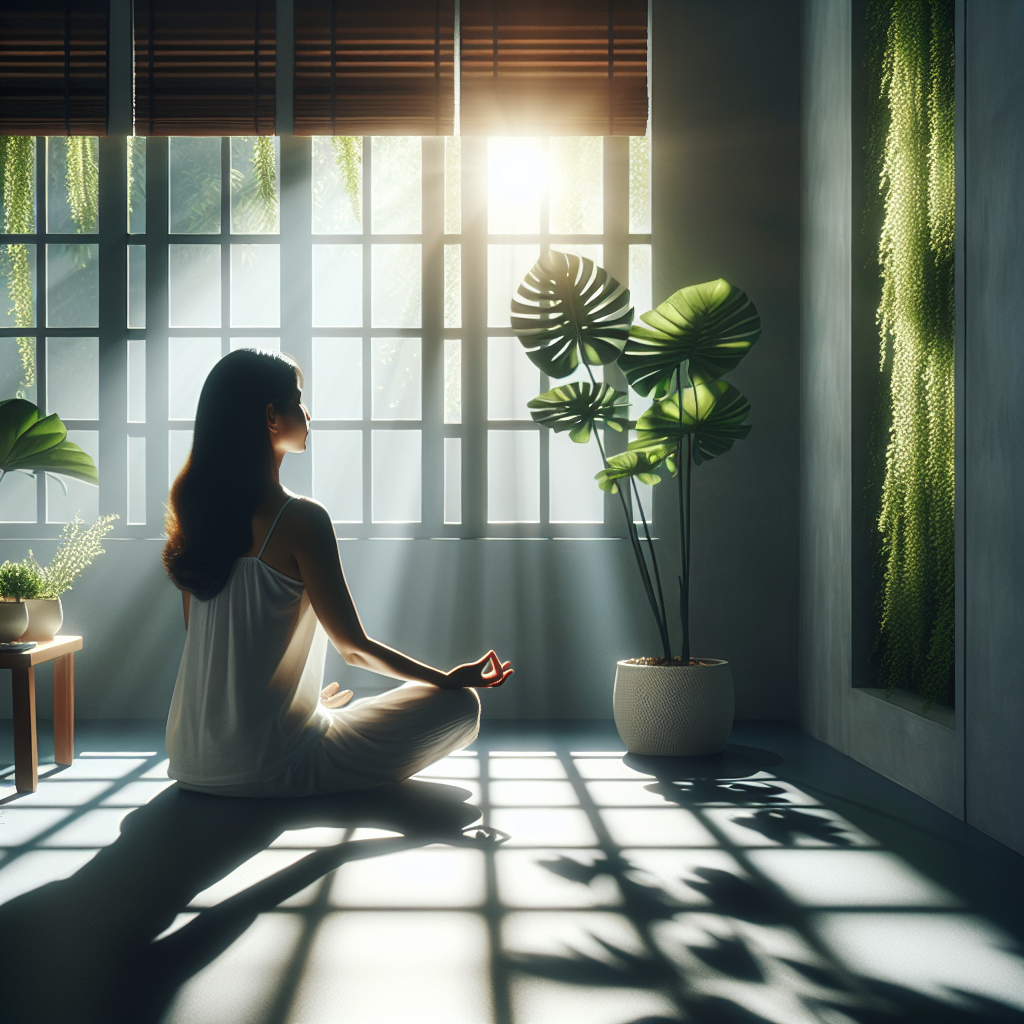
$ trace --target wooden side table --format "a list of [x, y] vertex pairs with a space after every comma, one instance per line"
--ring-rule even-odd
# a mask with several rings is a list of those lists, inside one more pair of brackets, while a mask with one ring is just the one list
[[12, 679], [16, 790], [20, 792], [35, 792], [38, 786], [38, 760], [34, 666], [54, 660], [54, 739], [56, 764], [70, 765], [73, 761], [74, 729], [74, 652], [82, 649], [83, 641], [81, 636], [57, 636], [53, 641], [40, 643], [34, 648], [21, 652], [0, 652], [0, 669], [10, 669]]

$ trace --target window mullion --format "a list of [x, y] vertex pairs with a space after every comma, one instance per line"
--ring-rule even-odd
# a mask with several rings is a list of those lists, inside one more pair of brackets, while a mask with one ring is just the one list
[[168, 138], [154, 136], [146, 139], [146, 230], [145, 241], [147, 248], [146, 277], [147, 308], [146, 349], [146, 426], [147, 445], [146, 454], [147, 534], [153, 536], [160, 533], [168, 491], [169, 453], [168, 386], [168, 218]]
[[[37, 294], [35, 339], [36, 403], [41, 410], [47, 410], [47, 400], [45, 383], [46, 365], [45, 339], [47, 318], [47, 275], [46, 271], [47, 215], [46, 166], [47, 154], [46, 139], [39, 136], [36, 140], [36, 221], [35, 226], [38, 243], [36, 247]], [[46, 504], [46, 472], [36, 471], [37, 502], [37, 522], [47, 523]]]
[[99, 511], [101, 515], [113, 512], [120, 516], [119, 533], [127, 526], [127, 220], [126, 141], [123, 135], [100, 137], [98, 150], [99, 192], [99, 457], [100, 479]]
[[[312, 310], [312, 140], [308, 137], [289, 136], [280, 138], [281, 179], [279, 185], [280, 206], [281, 282], [281, 351], [293, 356], [305, 372], [306, 386], [305, 402], [309, 404], [309, 389], [314, 373], [311, 336]], [[290, 457], [287, 472], [290, 482], [300, 493], [312, 495], [312, 459], [317, 457], [314, 452], [304, 457]]]
[[462, 536], [483, 538], [487, 531], [487, 329], [487, 139], [480, 137], [462, 137], [462, 247], [463, 303], [462, 388]]
[[371, 197], [372, 189], [372, 141], [370, 135], [362, 138], [362, 198], [363, 202], [362, 221], [363, 254], [362, 271], [363, 380], [362, 478], [363, 514], [363, 536], [370, 536], [373, 532], [372, 499], [372, 348], [370, 337], [372, 322], [372, 251], [370, 241], [372, 221]]
[[[628, 236], [629, 220], [629, 137], [605, 137], [603, 174], [604, 184], [604, 252], [605, 268], [612, 277], [628, 286], [629, 258]], [[623, 520], [619, 496], [605, 492], [604, 497], [604, 518], [608, 532], [624, 534], [627, 527]], [[628, 442], [628, 431], [620, 433], [605, 429], [602, 433], [608, 455], [624, 451]], [[626, 380], [617, 362], [605, 367], [605, 382], [618, 390], [627, 390]], [[628, 504], [632, 507], [631, 494], [627, 489]]]
[[443, 334], [444, 285], [443, 272], [444, 166], [444, 139], [440, 137], [423, 137], [422, 142], [423, 163], [422, 184], [422, 424], [422, 533], [427, 536], [443, 535], [444, 464], [443, 459], [443, 417], [444, 373]]
[[221, 142], [221, 222], [220, 229], [221, 261], [221, 355], [225, 355], [230, 351], [231, 303], [231, 137], [222, 137]]

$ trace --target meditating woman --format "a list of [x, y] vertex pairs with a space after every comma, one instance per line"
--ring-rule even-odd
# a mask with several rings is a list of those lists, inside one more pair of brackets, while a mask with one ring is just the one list
[[[241, 349], [222, 358], [208, 375], [198, 403], [192, 449], [171, 490], [162, 562], [183, 595], [186, 639], [167, 724], [168, 773], [185, 788], [222, 795], [261, 797], [302, 796], [362, 789], [407, 778], [436, 760], [470, 743], [478, 732], [480, 701], [473, 688], [499, 686], [513, 673], [493, 652], [443, 673], [366, 636], [344, 576], [330, 514], [319, 502], [292, 494], [279, 483], [283, 456], [306, 449], [310, 416], [301, 402], [302, 371], [287, 357]], [[386, 693], [347, 704], [353, 694], [334, 683], [321, 690], [328, 638], [348, 663], [407, 681]]]

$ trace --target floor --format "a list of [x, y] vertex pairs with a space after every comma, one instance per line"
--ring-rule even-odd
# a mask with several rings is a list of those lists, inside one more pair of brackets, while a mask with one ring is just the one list
[[[159, 724], [80, 722], [73, 767], [44, 766], [38, 794], [13, 793], [10, 722], [1, 722], [0, 741], [0, 1020], [16, 1023], [320, 1024], [665, 1024], [669, 1022], [956, 1022], [1024, 1019], [1024, 861], [1009, 850], [788, 725], [738, 722], [725, 754], [711, 759], [625, 758], [611, 723], [486, 723], [479, 742], [408, 783], [348, 797], [288, 802], [227, 800], [180, 792], [167, 778]], [[52, 736], [42, 724], [41, 752], [52, 757]]]

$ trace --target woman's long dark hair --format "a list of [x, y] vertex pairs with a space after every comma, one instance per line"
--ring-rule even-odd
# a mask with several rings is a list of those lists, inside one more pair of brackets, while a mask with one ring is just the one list
[[265, 414], [269, 403], [281, 411], [294, 401], [296, 385], [301, 386], [301, 371], [288, 357], [245, 349], [232, 352], [216, 363], [204, 382], [197, 408], [192, 448], [172, 487], [166, 517], [167, 540], [162, 555], [164, 567], [177, 586], [206, 601], [224, 588], [234, 562], [253, 546], [252, 516], [264, 493], [272, 455]]

